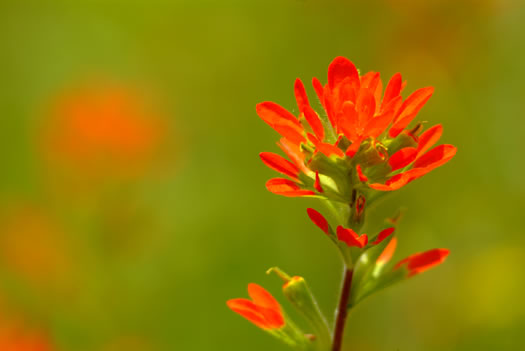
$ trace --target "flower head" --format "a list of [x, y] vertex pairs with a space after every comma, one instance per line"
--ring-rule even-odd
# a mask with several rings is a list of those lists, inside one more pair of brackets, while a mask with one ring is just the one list
[[277, 301], [269, 292], [257, 284], [252, 283], [248, 285], [248, 293], [252, 300], [240, 298], [228, 300], [227, 303], [228, 307], [260, 328], [268, 330], [282, 328], [285, 324], [285, 319], [282, 312], [280, 304]]
[[443, 133], [440, 124], [423, 131], [422, 124], [407, 128], [431, 96], [434, 89], [430, 87], [420, 88], [404, 99], [401, 95], [405, 85], [399, 73], [394, 74], [384, 89], [378, 72], [369, 72], [362, 76], [352, 62], [343, 57], [336, 57], [328, 67], [328, 83], [323, 86], [319, 80], [313, 78], [313, 85], [324, 111], [320, 115], [312, 108], [302, 81], [297, 78], [294, 89], [299, 113], [295, 115], [274, 102], [265, 102], [258, 104], [256, 110], [259, 116], [282, 136], [278, 145], [288, 157], [290, 161], [276, 154], [262, 153], [261, 158], [266, 165], [289, 178], [275, 178], [267, 182], [268, 191], [287, 196], [319, 196], [348, 203], [355, 188], [364, 191], [387, 191], [396, 190], [447, 162], [456, 154], [456, 148], [451, 145], [441, 145], [431, 149]]

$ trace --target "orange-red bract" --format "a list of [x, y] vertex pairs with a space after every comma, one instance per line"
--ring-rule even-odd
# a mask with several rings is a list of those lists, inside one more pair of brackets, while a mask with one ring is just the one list
[[227, 303], [228, 307], [257, 326], [263, 329], [277, 329], [283, 327], [285, 324], [285, 320], [282, 312], [281, 307], [274, 297], [270, 293], [260, 286], [254, 283], [248, 284], [248, 293], [252, 300], [240, 298], [228, 300]]
[[324, 232], [329, 235], [329, 225], [326, 219], [317, 211], [311, 208], [307, 208], [307, 213], [312, 222], [317, 226]]
[[392, 235], [395, 230], [394, 226], [383, 230], [378, 234], [377, 239], [372, 243], [375, 245], [379, 244], [380, 243], [384, 240], [391, 235]]
[[343, 228], [342, 226], [337, 226], [337, 236], [338, 240], [345, 242], [349, 247], [355, 247], [362, 248], [366, 246], [368, 242], [368, 238], [367, 234], [363, 234], [359, 236], [356, 232], [351, 229], [347, 228]]
[[450, 251], [447, 249], [433, 249], [421, 253], [417, 253], [410, 256], [397, 263], [395, 267], [396, 269], [404, 266], [408, 269], [409, 273], [409, 277], [423, 272], [431, 268], [444, 262]]

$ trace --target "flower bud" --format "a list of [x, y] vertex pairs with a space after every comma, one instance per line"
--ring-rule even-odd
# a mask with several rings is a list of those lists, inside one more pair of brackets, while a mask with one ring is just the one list
[[330, 346], [331, 334], [327, 322], [320, 309], [308, 285], [303, 277], [297, 276], [291, 277], [278, 268], [274, 267], [267, 271], [267, 273], [275, 272], [279, 277], [285, 281], [283, 288], [283, 293], [285, 296], [291, 303], [305, 318], [313, 329], [315, 337], [314, 343], [316, 343], [322, 351]]

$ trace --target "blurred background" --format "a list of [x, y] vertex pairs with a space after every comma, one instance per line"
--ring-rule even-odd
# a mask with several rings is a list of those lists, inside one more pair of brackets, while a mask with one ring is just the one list
[[[516, 350], [522, 348], [525, 326], [523, 213], [525, 209], [524, 118], [525, 104], [525, 3], [519, 0], [382, 0], [362, 1], [322, 0], [211, 1], [179, 0], [31, 1], [23, 0], [0, 3], [0, 104], [0, 157], [3, 166], [0, 175], [0, 349], [10, 351], [284, 350], [288, 349], [226, 308], [226, 299], [246, 296], [246, 284], [254, 281], [269, 289], [290, 313], [292, 309], [280, 293], [280, 280], [263, 272], [275, 264], [290, 273], [305, 276], [330, 320], [338, 293], [342, 265], [333, 246], [307, 218], [305, 208], [319, 206], [315, 200], [289, 199], [268, 193], [263, 184], [275, 174], [259, 161], [259, 151], [277, 152], [277, 134], [255, 115], [255, 104], [270, 99], [294, 111], [293, 82], [298, 76], [308, 83], [314, 75], [325, 82], [328, 63], [339, 54], [350, 58], [363, 72], [379, 70], [385, 83], [398, 70], [408, 82], [406, 93], [430, 84], [437, 90], [417, 119], [445, 125], [442, 142], [456, 144], [459, 154], [448, 164], [389, 197], [370, 219], [378, 222], [401, 206], [408, 208], [398, 230], [399, 242], [395, 260], [432, 247], [448, 247], [452, 253], [444, 266], [369, 298], [352, 312], [346, 330], [346, 350]], [[311, 100], [316, 102], [312, 87], [307, 84]]]

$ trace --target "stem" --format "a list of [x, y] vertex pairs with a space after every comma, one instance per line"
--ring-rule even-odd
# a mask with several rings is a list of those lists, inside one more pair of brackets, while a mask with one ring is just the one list
[[353, 272], [353, 269], [349, 269], [345, 266], [343, 282], [336, 318], [333, 338], [332, 351], [340, 351], [341, 349], [344, 330], [345, 325], [348, 312], [348, 302], [350, 295]]

